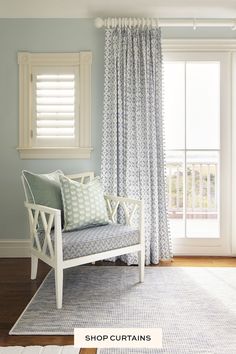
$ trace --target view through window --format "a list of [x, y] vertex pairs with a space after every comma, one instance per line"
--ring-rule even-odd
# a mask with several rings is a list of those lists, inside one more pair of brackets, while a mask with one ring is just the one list
[[220, 238], [220, 205], [219, 201], [220, 195], [220, 168], [219, 164], [220, 158], [220, 62], [216, 61], [164, 61], [164, 115], [166, 142], [169, 218], [172, 237], [179, 238]]

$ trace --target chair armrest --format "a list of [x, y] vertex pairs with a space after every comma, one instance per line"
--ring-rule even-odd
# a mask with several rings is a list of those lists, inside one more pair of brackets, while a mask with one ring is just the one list
[[132, 220], [136, 212], [139, 210], [139, 225], [141, 226], [142, 221], [143, 217], [143, 205], [142, 200], [140, 200], [132, 198], [116, 196], [109, 195], [105, 195], [104, 197], [106, 201], [108, 210], [109, 216], [112, 222], [115, 222], [117, 214], [118, 207], [121, 206], [124, 211], [127, 225], [131, 225], [132, 224]]
[[[61, 221], [61, 210], [48, 207], [42, 205], [25, 202], [25, 206], [28, 210], [30, 229], [30, 234], [32, 242], [32, 247], [38, 252], [43, 255], [52, 259], [62, 258], [62, 244]], [[39, 218], [41, 218], [44, 230], [44, 236], [43, 245], [39, 240], [37, 226], [39, 222]], [[54, 248], [51, 237], [51, 232], [54, 227]], [[46, 252], [48, 247], [49, 255]]]
[[61, 212], [59, 209], [57, 209], [41, 205], [37, 204], [34, 204], [26, 202], [24, 203], [26, 208], [29, 209], [33, 210], [37, 211], [36, 210], [44, 212], [48, 214], [51, 214], [60, 216]]
[[107, 205], [109, 217], [111, 221], [115, 223], [116, 221], [117, 211], [119, 206], [123, 208], [125, 215], [125, 220], [127, 225], [132, 225], [132, 222], [135, 214], [138, 210], [138, 222], [140, 234], [140, 243], [144, 249], [145, 245], [144, 232], [144, 221], [143, 208], [143, 204], [142, 200], [140, 200], [132, 198], [116, 196], [108, 195], [104, 195], [105, 200]]

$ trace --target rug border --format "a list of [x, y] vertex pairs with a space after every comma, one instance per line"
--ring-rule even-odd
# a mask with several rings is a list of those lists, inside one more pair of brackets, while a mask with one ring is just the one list
[[[15, 333], [13, 334], [12, 332], [28, 308], [33, 301], [40, 289], [43, 285], [46, 280], [50, 274], [52, 271], [53, 273], [53, 269], [51, 269], [45, 277], [37, 290], [25, 308], [16, 321], [11, 329], [10, 328], [9, 335], [24, 335], [22, 334]], [[38, 334], [41, 335], [45, 335], [44, 333], [42, 334]], [[24, 334], [27, 335], [32, 335], [30, 334]]]

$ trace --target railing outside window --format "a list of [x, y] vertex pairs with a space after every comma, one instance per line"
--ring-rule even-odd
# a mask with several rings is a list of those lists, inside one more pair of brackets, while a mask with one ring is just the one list
[[[216, 218], [217, 216], [218, 203], [217, 196], [217, 163], [195, 161], [192, 163], [187, 163], [186, 168], [186, 210], [187, 218]], [[183, 167], [182, 163], [175, 162], [167, 163], [168, 193], [169, 217], [172, 218], [182, 218], [184, 201], [183, 198], [183, 186], [184, 184]]]

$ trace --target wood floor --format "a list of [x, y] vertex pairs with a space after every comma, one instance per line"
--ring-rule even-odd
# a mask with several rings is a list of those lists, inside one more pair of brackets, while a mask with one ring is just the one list
[[[25, 346], [28, 345], [73, 345], [73, 336], [8, 336], [9, 331], [36, 291], [50, 268], [45, 264], [40, 262], [37, 280], [31, 281], [30, 278], [30, 260], [25, 258], [18, 259], [14, 258], [5, 259], [3, 257], [0, 261], [0, 346], [19, 345]], [[236, 267], [236, 258], [214, 257], [177, 257], [171, 262], [164, 262], [157, 266], [152, 267], [165, 266], [169, 266], [173, 267], [177, 266], [216, 267], [214, 266], [225, 267]], [[96, 349], [82, 349], [79, 354], [96, 354]], [[96, 265], [115, 265], [114, 263], [104, 262], [97, 262]], [[122, 263], [120, 262], [116, 264], [122, 265]]]

